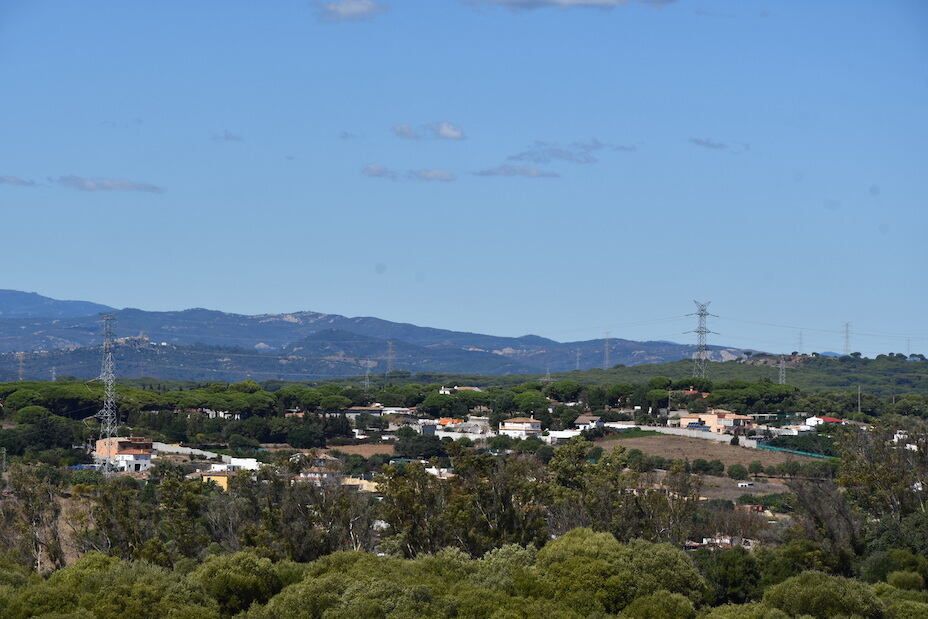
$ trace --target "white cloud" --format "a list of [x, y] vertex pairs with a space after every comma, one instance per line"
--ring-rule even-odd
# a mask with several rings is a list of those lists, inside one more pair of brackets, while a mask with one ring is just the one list
[[426, 182], [451, 182], [456, 180], [456, 175], [450, 171], [439, 169], [429, 169], [409, 170], [405, 172], [398, 171], [379, 164], [370, 164], [363, 167], [361, 173], [365, 176], [373, 178], [380, 178], [394, 181], [399, 180]]
[[441, 139], [454, 140], [459, 140], [464, 139], [465, 135], [461, 129], [450, 122], [444, 121], [435, 124], [431, 127], [435, 136]]
[[548, 142], [538, 141], [526, 150], [508, 157], [509, 161], [519, 161], [544, 164], [556, 161], [561, 161], [579, 164], [589, 164], [597, 162], [598, 158], [594, 153], [605, 150], [631, 152], [637, 150], [634, 145], [611, 144], [594, 138], [587, 142], [576, 142], [569, 144], [560, 144]]
[[405, 139], [419, 139], [420, 135], [409, 123], [400, 123], [392, 126], [393, 133], [398, 137]]
[[549, 170], [544, 170], [532, 165], [521, 165], [503, 164], [492, 168], [485, 169], [475, 172], [475, 175], [489, 177], [493, 176], [504, 177], [548, 178], [557, 178], [561, 176], [557, 173]]
[[366, 176], [374, 178], [382, 178], [392, 180], [396, 180], [399, 178], [399, 174], [395, 171], [380, 164], [369, 164], [362, 168], [361, 173]]
[[448, 121], [441, 121], [426, 125], [414, 126], [408, 123], [401, 123], [395, 124], [392, 128], [394, 135], [403, 139], [417, 140], [426, 137], [453, 141], [462, 140], [466, 137], [462, 129], [453, 123]]
[[385, 5], [379, 4], [373, 0], [333, 0], [318, 3], [318, 8], [320, 16], [326, 20], [335, 21], [356, 21], [370, 18], [386, 9]]
[[164, 193], [164, 188], [149, 183], [139, 182], [120, 179], [90, 178], [71, 175], [59, 177], [52, 181], [61, 186], [73, 189], [90, 192], [105, 191], [131, 191], [151, 193]]

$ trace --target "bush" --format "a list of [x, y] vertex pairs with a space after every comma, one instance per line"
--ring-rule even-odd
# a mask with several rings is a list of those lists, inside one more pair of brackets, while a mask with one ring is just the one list
[[917, 591], [924, 588], [924, 580], [922, 576], [916, 572], [908, 571], [894, 571], [889, 574], [887, 578], [887, 583], [892, 586], [899, 589]]
[[622, 612], [622, 616], [634, 619], [693, 619], [696, 615], [694, 607], [691, 601], [683, 595], [676, 593], [671, 593], [665, 590], [661, 590], [644, 597], [640, 597], [631, 602]]
[[737, 604], [730, 604], [712, 609], [705, 617], [705, 619], [788, 619], [789, 615], [778, 609], [770, 607], [760, 603], [752, 603], [743, 605]]
[[236, 554], [213, 556], [208, 559], [191, 573], [189, 577], [191, 581], [200, 585], [216, 600], [224, 613], [230, 615], [246, 610], [255, 602], [264, 603], [281, 589], [281, 580], [271, 561], [266, 558], [260, 558], [249, 552], [241, 552]]
[[805, 572], [768, 588], [763, 597], [764, 604], [777, 608], [793, 616], [808, 615], [817, 619], [827, 619], [837, 616], [858, 616], [877, 619], [883, 615], [883, 606], [871, 588], [863, 583], [845, 578], [832, 576], [819, 572]]
[[748, 478], [748, 470], [742, 465], [738, 464], [734, 464], [728, 467], [728, 475], [731, 479], [738, 480], [743, 480]]
[[639, 540], [622, 546], [610, 533], [595, 533], [589, 529], [575, 529], [560, 538], [551, 542], [539, 551], [536, 564], [542, 580], [553, 589], [554, 598], [582, 614], [617, 613], [639, 596], [662, 589], [685, 595], [697, 603], [702, 600], [707, 586], [690, 558], [682, 551], [667, 544], [655, 544]]

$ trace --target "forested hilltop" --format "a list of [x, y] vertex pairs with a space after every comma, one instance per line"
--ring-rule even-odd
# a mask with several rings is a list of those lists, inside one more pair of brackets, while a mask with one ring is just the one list
[[[117, 385], [122, 434], [204, 450], [192, 453], [164, 451], [145, 472], [108, 476], [86, 466], [92, 461], [83, 446], [98, 432], [91, 416], [102, 406], [97, 382], [20, 382], [0, 384], [0, 445], [6, 454], [0, 492], [0, 616], [151, 617], [510, 617], [757, 618], [858, 616], [872, 618], [928, 617], [928, 395], [865, 395], [857, 412], [857, 391], [817, 392], [773, 383], [662, 377], [627, 382], [557, 378], [504, 385], [424, 382], [399, 374], [337, 383], [170, 383], [142, 379]], [[760, 429], [732, 436], [731, 444], [683, 438], [714, 447], [718, 460], [681, 449], [661, 451], [669, 437], [649, 431], [667, 422], [668, 408], [695, 413], [721, 408], [742, 413], [768, 413], [772, 424], [795, 424], [808, 415], [835, 415], [849, 422], [819, 426], [773, 452], [735, 446], [739, 438], [767, 439]], [[423, 424], [485, 423], [491, 429], [510, 418], [534, 417], [544, 434], [523, 439], [496, 433], [429, 436]], [[589, 417], [638, 426], [631, 432], [591, 426], [566, 442], [549, 444], [542, 437], [566, 431]], [[255, 466], [211, 474], [212, 468], [251, 459]], [[882, 363], [912, 367], [924, 362], [891, 359]], [[792, 456], [793, 449], [819, 457]]]

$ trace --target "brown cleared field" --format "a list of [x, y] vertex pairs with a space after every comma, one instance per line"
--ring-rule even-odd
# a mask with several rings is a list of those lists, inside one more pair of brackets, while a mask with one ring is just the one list
[[622, 438], [611, 438], [596, 443], [604, 449], [608, 451], [617, 446], [640, 450], [645, 454], [672, 459], [685, 459], [692, 461], [696, 459], [719, 460], [727, 467], [733, 464], [749, 465], [753, 460], [758, 460], [765, 466], [775, 465], [793, 460], [810, 461], [810, 458], [777, 452], [733, 446], [708, 440], [670, 435], [658, 434], [653, 436]]
[[369, 458], [374, 455], [382, 455], [393, 456], [395, 452], [394, 444], [362, 444], [360, 445], [351, 445], [332, 447], [321, 451], [326, 452], [332, 452], [336, 451], [350, 455], [359, 455], [365, 458]]

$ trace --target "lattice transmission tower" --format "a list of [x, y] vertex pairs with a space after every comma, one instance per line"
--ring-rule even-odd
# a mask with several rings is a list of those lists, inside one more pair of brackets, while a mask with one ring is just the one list
[[388, 376], [394, 371], [395, 367], [395, 351], [394, 342], [391, 340], [388, 341], [387, 364], [386, 371]]
[[778, 384], [785, 385], [786, 383], [786, 367], [785, 358], [780, 355], [779, 362]]
[[[104, 331], [103, 354], [100, 378], [104, 388], [104, 397], [103, 406], [96, 416], [99, 421], [99, 435], [101, 439], [110, 439], [118, 434], [118, 412], [116, 400], [115, 384], [116, 380], [113, 356], [113, 327], [114, 317], [108, 314], [103, 316]], [[111, 472], [115, 465], [110, 455], [104, 465], [105, 471]], [[113, 449], [108, 449], [109, 454]]]
[[697, 349], [694, 357], [693, 376], [697, 378], [706, 378], [708, 369], [709, 355], [707, 345], [707, 335], [714, 332], [708, 329], [707, 320], [709, 316], [718, 317], [708, 312], [708, 307], [711, 302], [703, 303], [693, 300], [697, 308], [697, 312], [688, 315], [693, 316], [697, 316], [697, 328], [687, 333], [695, 333], [697, 336]]

